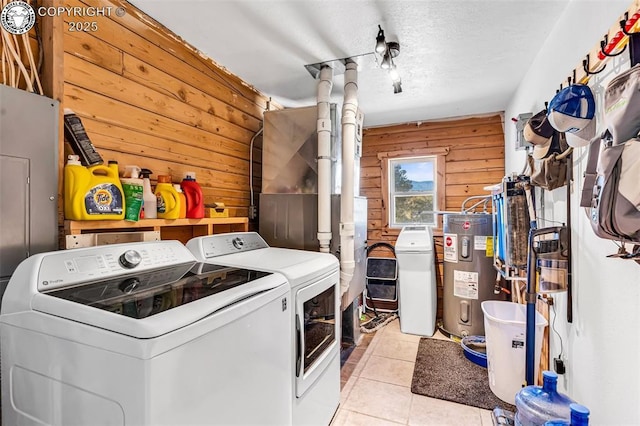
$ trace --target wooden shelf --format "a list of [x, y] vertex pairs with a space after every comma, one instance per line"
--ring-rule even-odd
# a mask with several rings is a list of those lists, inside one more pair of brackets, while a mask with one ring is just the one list
[[185, 243], [192, 237], [219, 233], [248, 231], [248, 217], [230, 217], [225, 218], [181, 219], [143, 219], [136, 222], [130, 222], [123, 220], [89, 221], [80, 221], [64, 220], [65, 235], [77, 235], [89, 233], [120, 232], [126, 232], [152, 230], [160, 232], [161, 239], [176, 239]]
[[77, 221], [65, 220], [65, 230], [67, 234], [79, 234], [87, 230], [93, 231], [100, 230], [125, 229], [154, 228], [154, 230], [159, 230], [163, 227], [178, 226], [203, 226], [212, 227], [218, 225], [242, 225], [244, 231], [248, 230], [248, 218], [244, 217], [231, 217], [227, 218], [214, 218], [192, 219], [143, 219], [136, 222], [130, 222], [122, 220], [92, 221]]

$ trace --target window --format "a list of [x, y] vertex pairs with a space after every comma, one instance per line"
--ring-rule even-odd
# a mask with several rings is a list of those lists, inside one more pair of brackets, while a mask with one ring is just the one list
[[[380, 162], [381, 214], [382, 235], [394, 237], [398, 235], [402, 227], [406, 225], [423, 224], [432, 225], [436, 228], [442, 228], [442, 215], [435, 212], [446, 209], [446, 189], [445, 185], [446, 171], [446, 158], [449, 153], [449, 147], [425, 147], [421, 148], [381, 152], [376, 155]], [[400, 177], [396, 178], [395, 165], [399, 166], [398, 173]], [[431, 204], [427, 206], [429, 199]]]
[[420, 157], [413, 157], [389, 159], [388, 171], [389, 193], [389, 226], [393, 228], [402, 227], [406, 225], [419, 224], [435, 225], [436, 216], [434, 212], [438, 210], [437, 191], [437, 156], [422, 156]]

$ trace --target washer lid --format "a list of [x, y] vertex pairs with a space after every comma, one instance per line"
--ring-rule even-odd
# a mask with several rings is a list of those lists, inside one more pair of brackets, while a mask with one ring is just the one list
[[[339, 269], [339, 262], [333, 254], [292, 249], [269, 247], [217, 257], [208, 260], [217, 263], [238, 267], [248, 267], [280, 273], [284, 275], [293, 287], [315, 280]], [[197, 253], [193, 254], [198, 257]]]
[[153, 338], [184, 327], [242, 300], [286, 284], [284, 277], [274, 273], [211, 264], [189, 263], [106, 279], [34, 294], [32, 304], [34, 310], [53, 315], [138, 338]]
[[259, 234], [252, 232], [237, 232], [196, 237], [187, 242], [186, 246], [197, 260], [245, 268], [254, 268], [268, 271], [279, 272], [286, 276], [292, 287], [309, 282], [327, 274], [338, 270], [339, 266], [337, 258], [333, 254], [301, 250], [269, 247]]

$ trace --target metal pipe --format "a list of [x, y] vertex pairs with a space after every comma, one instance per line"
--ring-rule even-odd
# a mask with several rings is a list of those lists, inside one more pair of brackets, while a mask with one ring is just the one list
[[354, 242], [355, 230], [353, 213], [354, 209], [354, 198], [355, 150], [357, 126], [356, 116], [358, 107], [357, 92], [357, 63], [347, 59], [344, 81], [344, 96], [342, 116], [342, 133], [343, 137], [342, 150], [342, 168], [340, 236], [341, 295], [347, 292], [353, 276], [355, 268], [354, 254], [355, 246]]
[[250, 208], [249, 213], [250, 219], [255, 219], [255, 204], [254, 200], [253, 177], [253, 151], [255, 139], [261, 134], [263, 133], [264, 127], [263, 125], [256, 133], [252, 138], [250, 142], [250, 166], [249, 175], [250, 197]]
[[[479, 205], [484, 203], [486, 205], [487, 201], [491, 199], [491, 195], [486, 195], [488, 196], [472, 196], [467, 198], [462, 202], [461, 211], [462, 213], [466, 213], [473, 210]], [[465, 208], [467, 201], [477, 199], [481, 201], [479, 201], [475, 203], [470, 207], [469, 208]]]
[[319, 251], [328, 253], [330, 250], [330, 242], [332, 237], [331, 228], [331, 130], [330, 107], [330, 96], [332, 88], [333, 69], [328, 66], [323, 66], [320, 71], [319, 80], [317, 88], [317, 108], [318, 112], [317, 127], [318, 151], [317, 161], [318, 163], [318, 223], [317, 236], [319, 243]]

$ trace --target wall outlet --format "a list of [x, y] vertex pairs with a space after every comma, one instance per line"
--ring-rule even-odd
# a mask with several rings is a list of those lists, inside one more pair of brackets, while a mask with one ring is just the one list
[[257, 215], [257, 206], [253, 205], [250, 205], [249, 208], [249, 213], [248, 213], [250, 221], [251, 220], [256, 219]]

